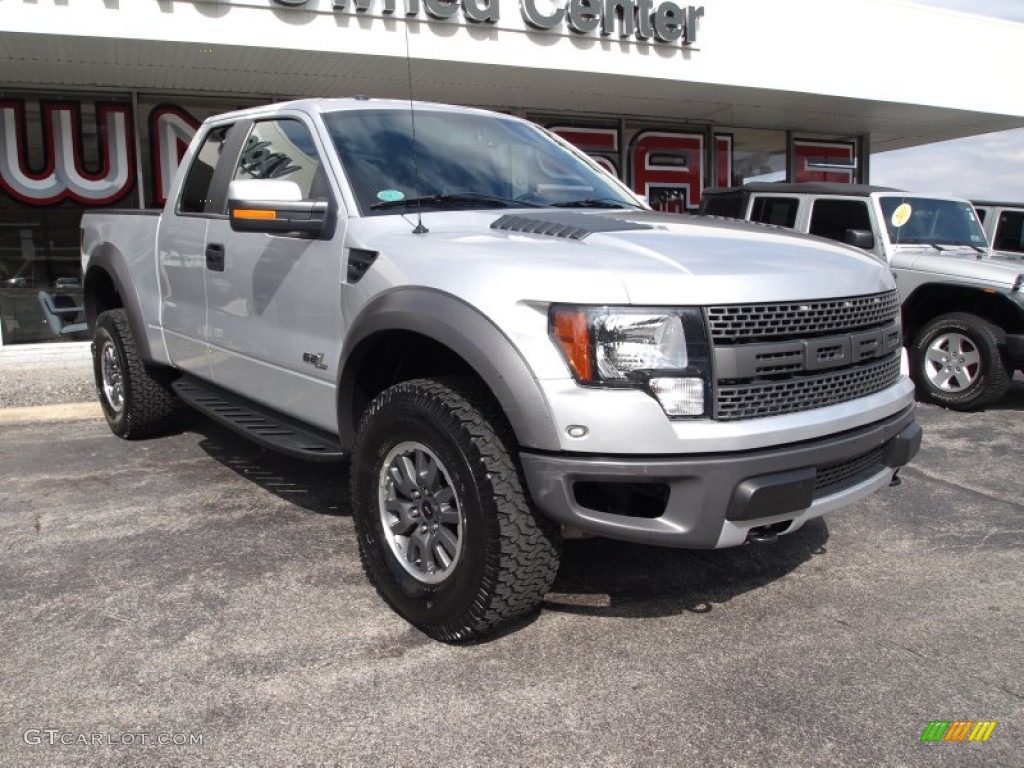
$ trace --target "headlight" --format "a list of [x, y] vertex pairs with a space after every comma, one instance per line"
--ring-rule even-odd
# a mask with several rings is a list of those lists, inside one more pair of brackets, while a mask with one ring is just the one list
[[556, 305], [550, 309], [550, 333], [562, 352], [577, 381], [584, 385], [641, 388], [657, 399], [670, 417], [700, 417], [706, 415], [709, 387], [710, 368], [707, 336], [702, 314], [698, 308], [651, 308], [587, 307]]

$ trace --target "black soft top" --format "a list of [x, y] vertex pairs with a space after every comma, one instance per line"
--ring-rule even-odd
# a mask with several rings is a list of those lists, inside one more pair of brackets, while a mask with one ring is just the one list
[[785, 182], [751, 182], [743, 185], [730, 187], [715, 187], [704, 190], [704, 194], [724, 194], [742, 192], [750, 193], [815, 194], [823, 194], [862, 197], [876, 192], [905, 192], [896, 188], [870, 185], [826, 182], [805, 182], [801, 183]]

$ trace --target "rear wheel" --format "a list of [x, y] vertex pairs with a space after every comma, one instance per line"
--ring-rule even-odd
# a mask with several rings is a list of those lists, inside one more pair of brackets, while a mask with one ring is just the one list
[[513, 441], [503, 416], [483, 388], [469, 377], [405, 381], [384, 391], [371, 404], [362, 421], [353, 456], [352, 483], [353, 514], [364, 570], [380, 594], [397, 613], [436, 640], [457, 642], [493, 634], [535, 612], [554, 579], [559, 563], [560, 535], [557, 526], [534, 511], [522, 488], [518, 467], [512, 455]]
[[167, 429], [173, 421], [179, 402], [170, 389], [170, 384], [177, 375], [173, 370], [147, 365], [139, 358], [125, 309], [115, 309], [101, 313], [97, 319], [94, 337], [94, 376], [99, 399], [109, 426], [116, 435], [126, 439], [135, 439], [154, 435]]
[[999, 346], [999, 330], [983, 318], [967, 313], [951, 313], [937, 318], [926, 325], [916, 337], [911, 350], [911, 369], [920, 399], [956, 410], [969, 410], [979, 408], [998, 400], [1008, 391], [1011, 382], [1010, 373]]

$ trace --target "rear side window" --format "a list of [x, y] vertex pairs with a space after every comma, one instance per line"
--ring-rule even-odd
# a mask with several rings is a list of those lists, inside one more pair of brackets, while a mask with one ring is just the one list
[[1020, 253], [1024, 253], [1024, 212], [1004, 212], [1000, 215], [993, 245], [993, 249]]
[[231, 125], [214, 128], [208, 133], [193, 160], [183, 184], [178, 209], [179, 213], [204, 213], [211, 202], [211, 185], [215, 169], [223, 147], [225, 140]]
[[756, 222], [791, 228], [795, 227], [798, 205], [798, 200], [791, 198], [769, 197], [757, 197], [753, 204], [750, 219]]
[[714, 194], [705, 194], [702, 200], [700, 213], [704, 215], [741, 219], [744, 215], [744, 205], [746, 198], [742, 191]]
[[872, 231], [870, 217], [866, 202], [857, 200], [820, 199], [813, 202], [809, 231], [811, 234], [837, 241], [844, 242], [846, 230], [857, 230]]

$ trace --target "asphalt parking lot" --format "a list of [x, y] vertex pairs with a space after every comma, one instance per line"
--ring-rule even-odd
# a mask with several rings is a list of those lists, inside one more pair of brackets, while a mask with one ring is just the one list
[[[184, 419], [181, 432], [160, 440], [122, 443], [96, 418], [0, 421], [0, 765], [258, 765], [451, 766], [455, 765], [1020, 766], [1024, 752], [1024, 600], [1022, 596], [1024, 473], [1020, 460], [1024, 383], [1018, 378], [1009, 397], [984, 413], [958, 414], [922, 405], [925, 445], [901, 484], [770, 545], [711, 552], [664, 550], [597, 540], [568, 542], [555, 588], [535, 621], [491, 642], [465, 647], [438, 645], [388, 611], [361, 574], [349, 513], [345, 468], [306, 465], [263, 451], [198, 417]], [[920, 742], [929, 721], [996, 721], [988, 742]]]

